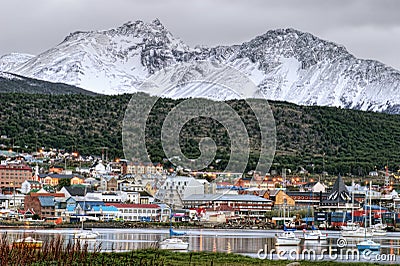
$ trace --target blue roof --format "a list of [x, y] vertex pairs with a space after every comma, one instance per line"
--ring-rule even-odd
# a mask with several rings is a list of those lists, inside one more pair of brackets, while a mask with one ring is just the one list
[[114, 206], [93, 206], [92, 209], [93, 211], [97, 211], [112, 212], [118, 212], [118, 209]]
[[75, 206], [67, 206], [66, 210], [69, 212], [73, 212], [75, 210]]
[[[82, 201], [78, 202], [78, 205], [80, 205], [80, 207], [86, 211], [87, 210], [93, 209], [91, 208], [94, 206], [103, 206], [105, 205], [103, 201], [89, 201], [83, 202], [85, 201]], [[85, 208], [82, 207], [85, 206]]]
[[54, 207], [55, 205], [54, 196], [39, 196], [38, 199], [39, 197], [40, 205], [43, 207]]

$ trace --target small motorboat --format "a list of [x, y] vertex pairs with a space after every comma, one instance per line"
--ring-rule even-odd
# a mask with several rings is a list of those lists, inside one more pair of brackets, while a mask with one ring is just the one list
[[24, 238], [19, 239], [15, 241], [14, 240], [12, 247], [15, 248], [41, 248], [43, 244], [43, 241], [39, 240], [35, 240], [34, 238], [30, 237], [26, 237]]
[[346, 225], [340, 226], [341, 230], [344, 231], [354, 231], [358, 229], [359, 228], [360, 228], [359, 224], [349, 221]]
[[168, 238], [161, 241], [158, 244], [160, 249], [167, 250], [187, 250], [189, 246], [189, 243], [182, 240], [183, 239], [177, 238]]
[[314, 230], [309, 231], [311, 232], [303, 231], [304, 232], [303, 236], [305, 241], [309, 240], [313, 240], [315, 241], [326, 240], [327, 238], [327, 234], [323, 234], [320, 230], [316, 229]]
[[387, 232], [386, 230], [382, 229], [372, 229], [372, 232], [373, 236], [386, 236]]
[[301, 239], [296, 236], [293, 231], [285, 231], [280, 234], [275, 236], [275, 241], [276, 239], [275, 245], [293, 245], [295, 246], [300, 244], [301, 240]]
[[365, 228], [361, 227], [355, 230], [353, 230], [341, 231], [342, 238], [343, 237], [352, 237], [359, 238], [372, 237], [373, 235], [373, 233], [369, 230]]
[[74, 239], [95, 239], [99, 236], [101, 235], [97, 232], [89, 231], [85, 232], [87, 231], [81, 231], [79, 232], [74, 234]]
[[357, 244], [357, 249], [361, 252], [366, 251], [364, 250], [374, 251], [376, 252], [380, 250], [381, 245], [380, 244], [375, 242], [370, 239], [369, 239], [362, 241]]

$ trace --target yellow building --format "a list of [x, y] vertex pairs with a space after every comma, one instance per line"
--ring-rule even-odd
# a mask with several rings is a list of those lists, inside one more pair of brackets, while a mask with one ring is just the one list
[[70, 184], [73, 185], [81, 184], [84, 182], [84, 178], [82, 176], [73, 174], [72, 175], [56, 174], [40, 174], [39, 176], [39, 180], [44, 184], [53, 186], [57, 186], [58, 185], [60, 180], [63, 179], [68, 179], [70, 180]]
[[286, 194], [284, 190], [269, 190], [271, 191], [267, 191], [264, 195], [264, 199], [265, 198], [272, 200], [274, 202], [274, 206], [295, 206], [295, 201], [293, 198]]

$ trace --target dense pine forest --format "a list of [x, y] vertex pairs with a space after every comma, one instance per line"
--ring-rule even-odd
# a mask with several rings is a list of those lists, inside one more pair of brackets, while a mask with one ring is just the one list
[[[270, 102], [276, 125], [277, 144], [276, 153], [272, 167], [276, 169], [288, 168], [294, 171], [304, 168], [311, 172], [318, 173], [325, 171], [331, 174], [348, 173], [362, 176], [375, 169], [383, 169], [387, 163], [391, 170], [398, 170], [400, 163], [400, 116], [385, 114], [316, 106], [308, 107], [280, 102]], [[18, 146], [19, 151], [32, 151], [42, 148], [60, 148], [86, 155], [100, 155], [102, 147], [107, 147], [109, 158], [123, 158], [121, 130], [125, 111], [131, 97], [150, 97], [143, 94], [107, 96], [102, 95], [92, 96], [79, 94], [61, 95], [4, 93], [0, 97], [0, 134], [8, 137], [0, 139], [3, 149]], [[200, 137], [208, 136], [214, 139], [218, 147], [217, 156], [221, 162], [212, 166], [216, 169], [224, 167], [229, 160], [230, 146], [229, 134], [218, 121], [203, 117], [189, 121], [180, 133], [180, 143], [184, 154], [194, 158], [199, 155], [198, 144]], [[160, 142], [161, 125], [166, 114], [182, 100], [160, 99], [154, 107], [147, 122], [146, 141], [152, 162], [163, 162], [165, 157]], [[246, 126], [250, 139], [251, 152], [247, 170], [253, 169], [258, 159], [259, 130], [253, 113], [244, 101], [229, 101], [228, 103], [241, 117]]]

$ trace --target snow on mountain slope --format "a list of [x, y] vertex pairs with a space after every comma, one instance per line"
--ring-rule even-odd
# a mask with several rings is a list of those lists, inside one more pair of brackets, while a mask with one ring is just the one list
[[[236, 98], [246, 94], [255, 97], [262, 95], [268, 99], [286, 101], [304, 105], [338, 106], [346, 108], [400, 113], [400, 72], [377, 61], [357, 59], [342, 46], [318, 38], [310, 34], [291, 29], [271, 30], [243, 44], [210, 48], [202, 47], [190, 48], [178, 39], [173, 37], [157, 19], [150, 23], [139, 21], [127, 23], [115, 29], [100, 31], [72, 33], [61, 43], [52, 49], [21, 63], [10, 65], [0, 63], [0, 71], [5, 70], [25, 76], [56, 82], [62, 82], [84, 88], [99, 93], [112, 94], [136, 91], [144, 80], [156, 71], [179, 62], [194, 62], [200, 60], [211, 60], [230, 65], [238, 69], [251, 78], [258, 86], [257, 91], [235, 94], [218, 86], [190, 84], [169, 90], [163, 95], [174, 98], [187, 97], [207, 97], [220, 100]], [[189, 74], [190, 69], [179, 69], [180, 73], [176, 73], [175, 77], [185, 77], [185, 70]]]
[[31, 59], [35, 56], [33, 55], [17, 53], [12, 53], [0, 57], [0, 70], [5, 72], [9, 71], [24, 63], [30, 59]]
[[141, 81], [150, 74], [168, 64], [176, 63], [171, 51], [176, 50], [184, 51], [190, 49], [182, 42], [173, 38], [171, 34], [165, 30], [159, 21], [155, 20], [150, 25], [140, 21], [127, 23], [118, 28], [99, 32], [76, 32], [71, 34], [61, 43], [54, 48], [44, 52], [15, 68], [12, 72], [27, 76], [54, 82], [62, 82], [105, 94], [111, 94], [129, 92], [135, 92]]

